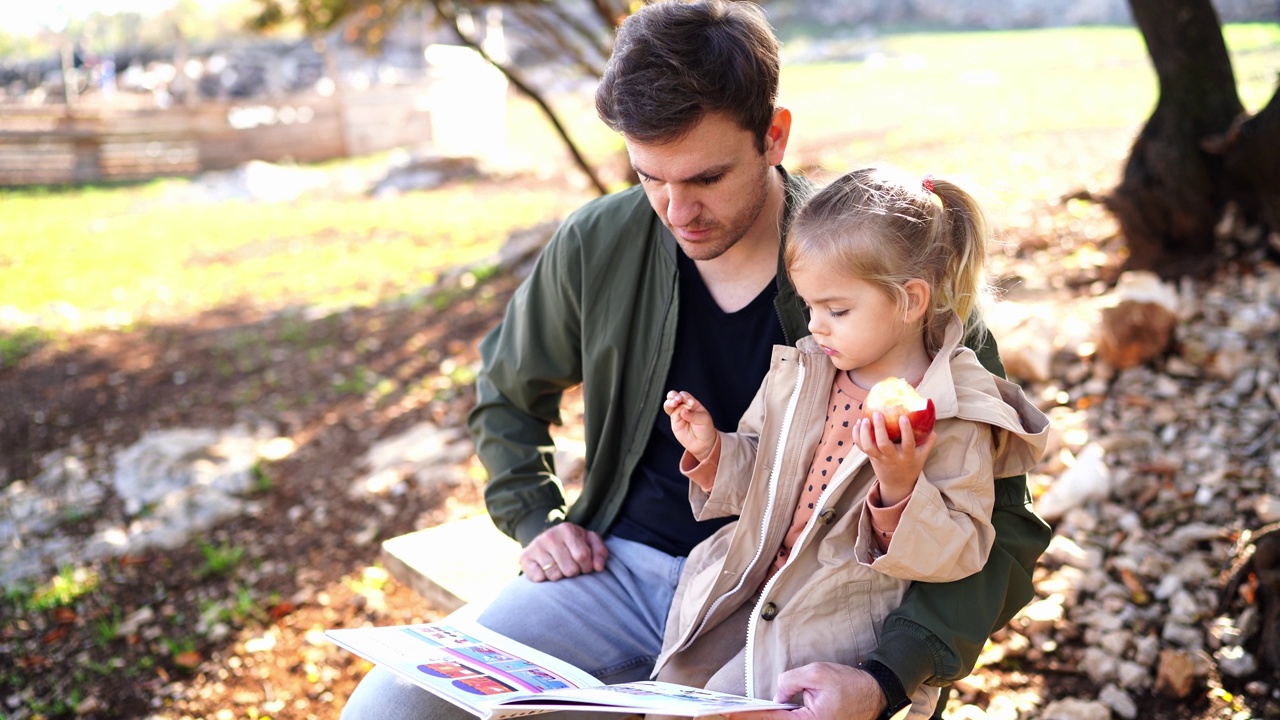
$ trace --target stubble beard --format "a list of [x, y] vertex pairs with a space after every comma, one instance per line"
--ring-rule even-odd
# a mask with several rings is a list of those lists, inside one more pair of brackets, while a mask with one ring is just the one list
[[[762, 168], [757, 182], [752, 185], [753, 192], [748, 203], [727, 223], [716, 223], [711, 226], [716, 231], [709, 239], [696, 243], [689, 243], [681, 239], [680, 234], [668, 224], [680, 247], [689, 258], [698, 261], [712, 260], [721, 256], [737, 244], [753, 227], [763, 211], [768, 199], [770, 173], [772, 168], [762, 162]], [[695, 229], [708, 229], [693, 223]]]

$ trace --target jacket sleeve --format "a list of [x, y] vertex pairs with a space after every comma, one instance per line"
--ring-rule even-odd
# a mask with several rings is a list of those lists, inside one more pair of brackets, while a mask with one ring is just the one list
[[560, 424], [560, 402], [563, 392], [581, 381], [582, 370], [579, 351], [581, 332], [581, 285], [580, 244], [571, 223], [564, 224], [540, 255], [531, 274], [523, 281], [508, 304], [502, 321], [479, 343], [482, 365], [476, 384], [477, 401], [467, 420], [477, 454], [489, 474], [485, 497], [488, 512], [498, 528], [525, 546], [545, 529], [564, 520], [567, 505], [562, 486], [554, 471], [554, 443], [549, 430], [551, 424]]
[[720, 449], [712, 487], [709, 492], [690, 481], [689, 500], [695, 516], [699, 521], [740, 514], [751, 484], [753, 470], [757, 456], [760, 429], [764, 421], [765, 395], [769, 379], [767, 376], [740, 420], [734, 433], [720, 433]]
[[870, 511], [863, 504], [856, 547], [859, 559], [875, 558], [868, 563], [876, 571], [901, 579], [939, 583], [958, 580], [980, 571], [987, 560], [994, 536], [990, 521], [993, 506], [992, 473], [994, 447], [991, 427], [985, 424], [960, 420], [949, 420], [939, 424], [939, 440], [905, 507], [895, 538], [884, 554], [877, 557], [870, 552], [873, 545]]
[[[909, 695], [921, 684], [945, 685], [969, 675], [988, 636], [1002, 627], [1034, 597], [1033, 568], [1051, 539], [1052, 530], [1033, 510], [1025, 475], [996, 480], [992, 524], [996, 535], [990, 555], [981, 571], [964, 579], [946, 583], [911, 583], [900, 606], [887, 616], [878, 647], [869, 655], [893, 670]], [[1004, 376], [994, 339], [986, 333], [977, 351], [980, 362], [997, 376]]]

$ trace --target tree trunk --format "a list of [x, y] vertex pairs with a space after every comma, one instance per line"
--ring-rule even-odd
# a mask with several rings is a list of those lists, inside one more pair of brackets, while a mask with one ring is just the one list
[[1239, 199], [1243, 214], [1247, 221], [1256, 221], [1269, 231], [1270, 238], [1258, 238], [1261, 243], [1269, 243], [1271, 252], [1280, 252], [1280, 86], [1265, 107], [1257, 114], [1229, 130], [1225, 136], [1222, 151], [1228, 171], [1246, 185], [1245, 191]]
[[1159, 80], [1159, 101], [1133, 146], [1121, 182], [1105, 202], [1117, 218], [1129, 249], [1128, 268], [1154, 270], [1164, 277], [1209, 273], [1217, 264], [1214, 230], [1232, 197], [1239, 193], [1222, 156], [1204, 150], [1201, 142], [1228, 129], [1243, 111], [1218, 17], [1210, 0], [1128, 0], [1135, 20], [1143, 36]]

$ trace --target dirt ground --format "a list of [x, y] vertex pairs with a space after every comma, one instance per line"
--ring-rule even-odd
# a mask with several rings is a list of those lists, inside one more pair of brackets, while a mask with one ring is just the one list
[[[395, 504], [394, 512], [350, 499], [342, 488], [356, 476], [355, 461], [373, 441], [430, 418], [442, 427], [459, 425], [471, 403], [470, 389], [439, 374], [442, 360], [464, 365], [474, 360], [476, 341], [494, 322], [513, 286], [511, 278], [500, 278], [453, 299], [447, 312], [427, 312], [412, 307], [360, 309], [300, 325], [297, 317], [235, 308], [128, 333], [93, 332], [50, 344], [0, 375], [0, 469], [5, 478], [31, 478], [40, 457], [58, 448], [79, 447], [92, 467], [154, 427], [229, 427], [237, 422], [266, 423], [298, 444], [295, 454], [264, 469], [268, 477], [254, 496], [262, 511], [218, 526], [204, 541], [212, 546], [244, 548], [243, 557], [231, 573], [200, 573], [208, 564], [199, 545], [96, 564], [99, 586], [70, 607], [46, 613], [24, 613], [8, 593], [0, 612], [0, 717], [26, 717], [25, 709], [48, 716], [133, 717], [335, 717], [366, 665], [307, 632], [330, 627], [429, 620], [440, 615], [405, 588], [363, 570], [377, 561], [378, 541], [446, 520], [460, 507], [480, 503], [478, 485], [413, 489]], [[364, 366], [381, 376], [435, 378], [369, 402], [355, 387], [334, 387], [333, 373]], [[194, 636], [195, 623], [211, 602], [236, 595], [231, 636], [216, 644]], [[137, 634], [104, 640], [102, 628], [147, 606], [156, 608], [157, 620]], [[89, 518], [67, 521], [58, 532], [89, 534], [94, 526]], [[376, 537], [352, 541], [373, 515], [381, 518]], [[275, 634], [270, 652], [254, 652], [245, 642]], [[294, 506], [309, 509], [296, 523], [288, 520]]]
[[[473, 482], [444, 487], [413, 487], [390, 508], [375, 500], [353, 501], [343, 490], [357, 475], [356, 461], [376, 439], [392, 436], [424, 420], [457, 427], [473, 402], [470, 386], [451, 370], [475, 360], [477, 340], [495, 323], [516, 281], [500, 275], [451, 296], [444, 310], [402, 304], [351, 310], [322, 319], [239, 306], [125, 332], [95, 331], [49, 343], [0, 376], [0, 484], [33, 476], [42, 455], [75, 446], [93, 467], [152, 428], [230, 426], [238, 422], [265, 423], [298, 445], [291, 457], [263, 468], [266, 476], [255, 495], [262, 511], [224, 523], [202, 539], [212, 545], [244, 548], [243, 559], [227, 572], [211, 572], [199, 545], [97, 563], [99, 586], [70, 606], [43, 612], [24, 612], [11, 592], [0, 603], [0, 717], [334, 718], [368, 665], [317, 637], [323, 628], [432, 620], [442, 613], [375, 569], [379, 541], [446, 520], [480, 503], [481, 474], [472, 469]], [[1093, 694], [1086, 676], [1059, 658], [983, 670], [982, 687], [1026, 688], [1048, 698]], [[1208, 699], [1144, 707], [1146, 717], [1201, 718], [1218, 716]], [[372, 399], [368, 390], [332, 381], [358, 367], [397, 381], [395, 391]], [[195, 630], [201, 614], [221, 602], [230, 633], [215, 642]], [[121, 638], [107, 631], [149, 606], [155, 617]], [[89, 534], [92, 519], [70, 517], [60, 532]], [[380, 517], [375, 537], [361, 535], [371, 517]], [[981, 705], [984, 691], [971, 689], [966, 699]], [[1029, 235], [1014, 241], [1049, 242]]]

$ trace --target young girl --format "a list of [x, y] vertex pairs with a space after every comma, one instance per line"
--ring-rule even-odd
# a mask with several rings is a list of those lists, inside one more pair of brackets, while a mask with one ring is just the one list
[[[1018, 387], [988, 373], [962, 342], [984, 292], [987, 229], [976, 201], [957, 186], [937, 178], [902, 182], [877, 169], [847, 173], [809, 199], [794, 218], [784, 256], [788, 273], [810, 312], [809, 335], [793, 347], [775, 346], [771, 369], [735, 433], [718, 433], [707, 410], [690, 394], [672, 390], [663, 406], [685, 451], [681, 470], [691, 479], [690, 500], [698, 519], [737, 515], [741, 518], [696, 547], [687, 560], [668, 619], [658, 679], [772, 699], [781, 672], [820, 660], [855, 666], [877, 645], [880, 627], [911, 581], [949, 582], [976, 572], [985, 564], [992, 542], [993, 478], [1023, 474], [1037, 462], [1044, 447], [1048, 419], [1028, 402]], [[937, 425], [918, 445], [904, 416], [901, 443], [889, 441], [882, 413], [862, 420], [861, 404], [871, 386], [890, 375], [905, 379], [936, 405]], [[930, 716], [938, 689], [921, 686], [912, 696], [911, 718]]]

